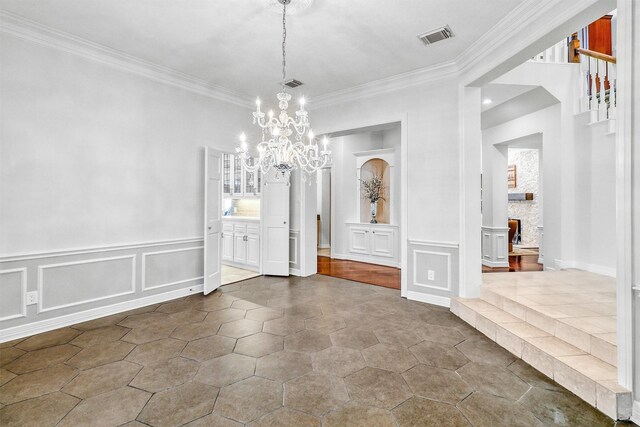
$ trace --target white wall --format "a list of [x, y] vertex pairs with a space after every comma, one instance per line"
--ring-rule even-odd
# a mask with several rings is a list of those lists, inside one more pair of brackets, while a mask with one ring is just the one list
[[495, 81], [495, 83], [541, 85], [561, 102], [555, 105], [483, 131], [483, 144], [495, 144], [528, 136], [537, 133], [542, 133], [544, 155], [542, 169], [544, 202], [541, 215], [544, 219], [544, 249], [545, 269], [578, 268], [615, 276], [615, 167], [613, 137], [605, 136], [606, 125], [600, 124], [589, 126], [587, 113], [576, 115], [577, 64], [525, 63]]
[[[39, 290], [41, 299], [39, 306], [24, 307], [16, 298], [16, 306], [0, 314], [2, 319], [24, 310], [26, 316], [7, 319], [1, 323], [3, 329], [88, 310], [157, 296], [169, 292], [186, 292], [202, 283], [203, 173], [203, 145], [231, 149], [241, 128], [250, 125], [249, 110], [139, 76], [66, 52], [2, 34], [0, 38], [0, 109], [0, 271], [26, 268], [23, 275], [28, 291]], [[3, 293], [16, 283], [16, 273], [0, 274], [0, 283]], [[33, 257], [16, 257], [22, 254], [40, 254]]]
[[[311, 108], [311, 119], [318, 134], [330, 133], [403, 120], [401, 132], [403, 143], [401, 156], [406, 158], [406, 164], [401, 162], [406, 181], [407, 222], [401, 220], [400, 226], [406, 228], [407, 240], [399, 242], [401, 247], [408, 251], [405, 262], [409, 263], [416, 255], [417, 261], [415, 267], [407, 265], [406, 271], [408, 288], [414, 298], [428, 299], [425, 295], [442, 297], [430, 301], [447, 304], [449, 296], [457, 294], [458, 281], [457, 276], [458, 267], [457, 248], [459, 237], [459, 127], [458, 80], [453, 79], [437, 81], [399, 90], [393, 93], [350, 100], [329, 107]], [[436, 276], [442, 278], [442, 283], [434, 289], [419, 286], [416, 278], [432, 268], [436, 270]], [[445, 256], [443, 247], [451, 253]], [[404, 211], [399, 217], [404, 218]]]

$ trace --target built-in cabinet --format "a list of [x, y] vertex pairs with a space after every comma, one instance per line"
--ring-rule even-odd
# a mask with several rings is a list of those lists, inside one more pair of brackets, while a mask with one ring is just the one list
[[[223, 193], [225, 197], [242, 198], [249, 198], [260, 197], [262, 189], [262, 175], [260, 171], [252, 172], [246, 169], [242, 164], [240, 157], [226, 152], [223, 156]], [[254, 165], [255, 159], [252, 157], [247, 160], [250, 165]]]
[[257, 271], [260, 271], [260, 226], [259, 219], [243, 219], [231, 217], [225, 217], [223, 221], [222, 246], [222, 260], [224, 264], [231, 265], [241, 268]]
[[377, 264], [399, 267], [399, 250], [398, 245], [399, 233], [398, 226], [387, 224], [347, 223], [348, 237], [349, 244], [347, 257], [352, 260]]

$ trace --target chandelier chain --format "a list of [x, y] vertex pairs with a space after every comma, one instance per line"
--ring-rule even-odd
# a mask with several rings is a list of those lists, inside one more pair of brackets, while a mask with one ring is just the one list
[[287, 3], [283, 1], [283, 30], [282, 53], [282, 85], [283, 91], [285, 91], [286, 71], [286, 38], [287, 34], [286, 27], [286, 9]]

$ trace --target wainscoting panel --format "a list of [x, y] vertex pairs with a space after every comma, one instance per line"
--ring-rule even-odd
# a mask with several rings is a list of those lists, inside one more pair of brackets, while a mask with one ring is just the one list
[[135, 293], [136, 265], [135, 255], [121, 256], [43, 265], [38, 266], [38, 282], [37, 286], [39, 298], [38, 311], [40, 313], [97, 301], [124, 295]]
[[[408, 245], [407, 274], [409, 299], [413, 299], [440, 305], [449, 306], [450, 298], [458, 294], [458, 243], [409, 240]], [[432, 278], [428, 278], [431, 270]]]
[[0, 270], [0, 294], [3, 298], [0, 298], [0, 322], [7, 320], [26, 316], [26, 307], [25, 303], [27, 286], [27, 273], [26, 268], [17, 268], [8, 270]]
[[142, 254], [142, 290], [145, 291], [190, 282], [195, 282], [202, 283], [203, 278], [202, 274], [203, 270], [203, 246], [175, 249], [153, 252], [146, 252]]
[[[77, 249], [44, 253], [4, 256], [0, 260], [0, 342], [72, 324], [129, 309], [202, 291], [203, 261], [202, 238], [195, 238], [167, 240], [134, 244]], [[26, 306], [26, 292], [38, 291], [38, 304]]]
[[490, 227], [482, 226], [482, 264], [488, 267], [509, 267], [508, 254], [508, 227]]
[[296, 275], [300, 274], [300, 236], [300, 230], [290, 230], [289, 243], [289, 258], [290, 274]]

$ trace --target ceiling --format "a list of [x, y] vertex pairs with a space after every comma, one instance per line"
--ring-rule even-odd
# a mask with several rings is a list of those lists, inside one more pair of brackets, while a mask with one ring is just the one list
[[[189, 75], [252, 97], [256, 95], [272, 97], [280, 80], [281, 66], [281, 16], [266, 9], [265, 0], [220, 1], [216, 0], [0, 0], [0, 9], [53, 28]], [[354, 0], [348, 1], [316, 0], [310, 9], [288, 18], [287, 61], [288, 77], [300, 80], [306, 84], [296, 91], [311, 97], [355, 86], [383, 78], [453, 60], [524, 0]], [[415, 35], [446, 25], [450, 26], [456, 37], [425, 47]]]

